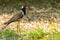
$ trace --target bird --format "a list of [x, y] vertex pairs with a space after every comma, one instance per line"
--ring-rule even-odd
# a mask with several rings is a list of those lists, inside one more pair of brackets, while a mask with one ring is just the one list
[[26, 5], [22, 5], [21, 10], [20, 12], [15, 15], [10, 19], [6, 22], [3, 24], [7, 26], [11, 23], [14, 22], [21, 20], [22, 17], [23, 19], [23, 17], [26, 13]]
[[26, 4], [21, 6], [21, 10], [18, 14], [17, 12], [16, 15], [15, 15], [6, 22], [5, 21], [4, 25], [7, 25], [1, 29], [3, 29], [7, 28], [5, 27], [7, 26], [13, 22], [19, 21], [18, 22], [22, 19], [25, 14], [26, 16], [26, 11], [27, 5]]

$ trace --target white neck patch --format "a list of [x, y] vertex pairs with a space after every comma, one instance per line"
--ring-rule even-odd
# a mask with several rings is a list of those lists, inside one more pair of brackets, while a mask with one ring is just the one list
[[20, 7], [23, 9], [24, 7], [25, 6]]
[[24, 16], [24, 13], [21, 9], [21, 12]]

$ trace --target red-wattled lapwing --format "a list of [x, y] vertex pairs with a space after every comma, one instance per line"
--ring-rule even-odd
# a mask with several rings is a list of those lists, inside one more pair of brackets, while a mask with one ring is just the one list
[[[23, 17], [26, 13], [26, 11], [27, 5], [22, 5], [21, 10], [22, 11], [18, 13], [11, 18], [11, 19], [4, 23], [5, 26], [6, 24], [6, 26], [1, 29], [5, 29], [6, 27], [7, 26], [11, 23], [14, 22], [18, 21], [18, 24], [21, 19], [22, 17], [23, 19]], [[21, 28], [17, 26], [17, 32], [19, 28]]]

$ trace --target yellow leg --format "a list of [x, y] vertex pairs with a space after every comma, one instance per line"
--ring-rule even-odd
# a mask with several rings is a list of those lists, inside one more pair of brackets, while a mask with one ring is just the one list
[[21, 32], [20, 25], [20, 21], [18, 21], [17, 26], [17, 34], [19, 34], [20, 36]]

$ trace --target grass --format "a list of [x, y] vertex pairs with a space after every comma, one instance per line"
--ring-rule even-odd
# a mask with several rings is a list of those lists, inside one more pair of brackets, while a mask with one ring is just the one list
[[17, 40], [18, 35], [14, 33], [14, 31], [10, 29], [8, 29], [4, 31], [2, 29], [0, 32], [0, 40], [5, 40], [3, 39], [8, 40]]
[[[52, 30], [48, 32], [44, 32], [44, 30], [42, 28], [38, 27], [34, 28], [30, 29], [32, 30], [26, 31], [21, 31], [21, 35], [16, 34], [13, 30], [9, 29], [5, 30], [6, 31], [0, 30], [0, 40], [2, 39], [2, 40], [6, 39], [7, 40], [60, 40], [60, 31], [59, 33], [57, 29], [52, 29]], [[55, 26], [54, 25], [54, 23], [50, 23], [47, 27]]]
[[[37, 21], [34, 20], [34, 21], [31, 21], [31, 22], [24, 22], [23, 19], [22, 22], [20, 22], [21, 29], [23, 29], [26, 28], [26, 30], [21, 30], [20, 32], [22, 33], [20, 35], [16, 34], [16, 32], [10, 29], [13, 29], [13, 27], [16, 28], [15, 26], [18, 25], [15, 22], [11, 24], [7, 28], [11, 28], [4, 31], [3, 30], [0, 30], [0, 40], [59, 40], [60, 39], [59, 37], [60, 37], [60, 32], [59, 32], [60, 30], [59, 29], [60, 27], [59, 23], [56, 24], [54, 22], [48, 23], [47, 22], [44, 23], [44, 22], [41, 22], [39, 23], [38, 20]], [[5, 14], [3, 16], [1, 14], [0, 19], [1, 19], [0, 24], [4, 23], [7, 19], [11, 19], [9, 17], [13, 16], [13, 15], [8, 15], [7, 16]], [[43, 14], [43, 13], [40, 13]], [[10, 16], [8, 17], [8, 16]], [[30, 28], [30, 27], [32, 27]], [[49, 16], [49, 15], [48, 15]], [[58, 15], [57, 15], [58, 16]], [[8, 18], [7, 17], [8, 17]], [[4, 22], [3, 21], [4, 21]], [[16, 31], [17, 31], [17, 30]]]

